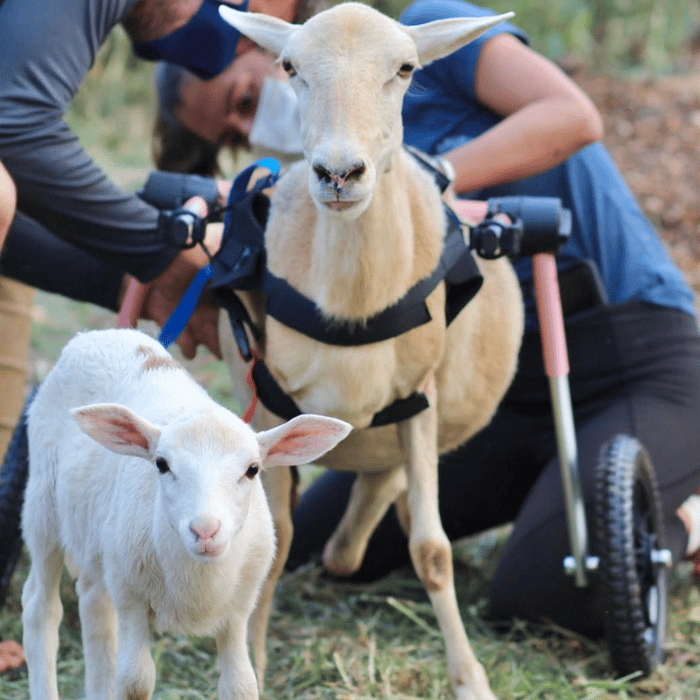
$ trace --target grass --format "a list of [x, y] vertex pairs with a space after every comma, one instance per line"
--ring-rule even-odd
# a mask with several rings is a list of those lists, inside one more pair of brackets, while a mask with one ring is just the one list
[[[446, 681], [444, 649], [431, 606], [413, 573], [405, 569], [369, 586], [348, 585], [328, 580], [316, 564], [284, 575], [278, 588], [268, 644], [269, 662], [264, 700], [365, 700], [369, 698], [439, 700], [452, 697]], [[691, 584], [687, 566], [681, 566], [672, 576], [669, 601], [668, 659], [650, 679], [614, 679], [605, 646], [553, 626], [528, 624], [517, 620], [505, 628], [496, 628], [484, 620], [488, 583], [503, 543], [504, 531], [496, 531], [455, 545], [456, 581], [465, 627], [477, 655], [485, 667], [495, 694], [501, 700], [593, 699], [610, 700], [657, 698], [661, 700], [696, 700], [700, 686], [700, 590]], [[149, 71], [134, 77], [123, 36], [119, 33], [103, 54], [70, 119], [90, 152], [124, 187], [136, 188], [148, 170], [148, 138], [152, 101], [148, 87]], [[156, 697], [162, 700], [188, 700], [216, 698], [215, 650], [210, 639], [153, 635], [152, 650], [158, 673]], [[114, 314], [40, 293], [37, 298], [32, 344], [33, 382], [43, 378], [67, 340], [79, 329], [113, 326]], [[83, 698], [83, 661], [75, 590], [66, 576], [61, 587], [65, 610], [60, 632], [59, 683], [62, 698]], [[196, 359], [185, 364], [218, 400], [234, 409], [225, 370], [202, 350]], [[25, 556], [16, 571], [5, 607], [0, 610], [0, 636], [21, 641], [20, 592], [29, 566]], [[0, 676], [1, 700], [26, 700], [29, 696], [25, 668]], [[155, 329], [144, 323], [144, 329], [155, 334]]]
[[[268, 643], [269, 665], [264, 699], [327, 700], [365, 700], [370, 698], [400, 700], [443, 700], [451, 697], [445, 674], [444, 648], [430, 604], [411, 570], [401, 570], [372, 585], [343, 584], [326, 579], [319, 565], [311, 564], [283, 576], [278, 588]], [[620, 700], [651, 697], [661, 700], [695, 700], [700, 682], [700, 592], [692, 585], [685, 569], [674, 574], [671, 585], [668, 660], [652, 677], [642, 680], [614, 680], [605, 646], [556, 627], [515, 621], [504, 629], [487, 624], [482, 617], [488, 579], [503, 542], [503, 530], [465, 541], [455, 547], [458, 594], [466, 629], [476, 653], [486, 669], [496, 696], [502, 700], [569, 699]], [[158, 678], [155, 696], [161, 700], [216, 699], [215, 649], [211, 639], [154, 634], [152, 647]], [[61, 698], [81, 698], [83, 666], [76, 596], [67, 575], [61, 586], [65, 608], [58, 664]], [[21, 639], [19, 592], [28, 568], [24, 557], [15, 575], [6, 607], [0, 613], [0, 628], [6, 638]], [[28, 693], [25, 669], [0, 677], [0, 696], [5, 700], [26, 700]]]

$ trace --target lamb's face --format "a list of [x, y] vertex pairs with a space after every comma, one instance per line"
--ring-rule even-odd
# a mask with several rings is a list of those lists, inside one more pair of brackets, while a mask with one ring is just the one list
[[[246, 526], [255, 501], [264, 501], [259, 472], [261, 465], [260, 449], [254, 431], [233, 416], [224, 416], [213, 413], [188, 422], [178, 423], [164, 428], [155, 450], [154, 468], [158, 470], [160, 508], [164, 509], [172, 528], [177, 531], [188, 553], [198, 561], [209, 562], [225, 556], [231, 551], [237, 534]], [[229, 425], [235, 418], [236, 426]]]

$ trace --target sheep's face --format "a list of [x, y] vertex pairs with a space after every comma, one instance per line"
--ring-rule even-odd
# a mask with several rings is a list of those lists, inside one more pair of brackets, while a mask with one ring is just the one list
[[378, 13], [370, 12], [375, 20], [368, 23], [365, 8], [362, 12], [347, 13], [342, 22], [333, 13], [320, 15], [292, 35], [279, 56], [299, 99], [304, 155], [309, 164], [309, 192], [317, 207], [324, 211], [334, 212], [346, 219], [359, 216], [371, 202], [377, 178], [392, 167], [392, 156], [401, 145], [403, 137], [401, 117], [402, 100], [410, 82], [412, 73], [419, 61], [415, 44], [397, 23]]
[[299, 99], [304, 155], [309, 164], [309, 193], [318, 208], [348, 219], [359, 216], [370, 204], [378, 177], [393, 166], [392, 158], [403, 139], [401, 116], [402, 101], [414, 70], [424, 64], [453, 52], [505, 17], [459, 18], [406, 27], [365, 5], [357, 3], [343, 3], [313, 17], [300, 27], [269, 16], [237, 12], [222, 5], [220, 14], [241, 32], [278, 56]]

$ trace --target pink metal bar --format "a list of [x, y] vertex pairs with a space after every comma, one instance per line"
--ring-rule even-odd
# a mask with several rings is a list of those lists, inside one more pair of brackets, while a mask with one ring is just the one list
[[565, 337], [563, 317], [555, 258], [552, 253], [537, 253], [532, 256], [533, 275], [539, 323], [543, 349], [543, 354], [546, 374], [550, 378], [568, 376], [569, 370], [568, 356]]
[[147, 290], [147, 286], [138, 281], [137, 279], [130, 277], [129, 280], [126, 293], [119, 311], [116, 326], [118, 328], [135, 328], [138, 321]]

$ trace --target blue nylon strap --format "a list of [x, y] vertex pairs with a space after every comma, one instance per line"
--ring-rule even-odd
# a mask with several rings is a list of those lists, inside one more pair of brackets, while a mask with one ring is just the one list
[[224, 218], [224, 236], [228, 234], [231, 217], [231, 205], [242, 200], [246, 194], [249, 182], [252, 175], [255, 170], [260, 167], [265, 168], [270, 172], [266, 179], [262, 184], [262, 188], [266, 188], [271, 186], [276, 182], [279, 177], [281, 166], [276, 159], [268, 157], [258, 160], [240, 172], [236, 177], [232, 184], [228, 200], [228, 206]]
[[158, 339], [161, 344], [167, 348], [176, 340], [182, 332], [194, 311], [198, 303], [202, 293], [213, 272], [212, 264], [208, 264], [201, 268], [188, 287], [180, 302], [163, 327]]
[[[164, 347], [168, 347], [179, 337], [192, 315], [207, 284], [214, 273], [213, 265], [209, 263], [202, 268], [193, 279], [179, 303], [163, 327], [158, 339]], [[229, 196], [227, 209], [224, 219], [224, 237], [228, 236], [231, 217], [230, 212], [232, 205], [243, 199], [247, 191], [248, 184], [253, 173], [258, 167], [264, 167], [270, 171], [263, 183], [264, 187], [272, 186], [278, 179], [281, 167], [279, 162], [272, 158], [263, 158], [247, 167], [237, 175], [232, 184]]]

